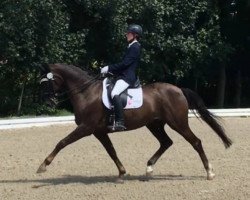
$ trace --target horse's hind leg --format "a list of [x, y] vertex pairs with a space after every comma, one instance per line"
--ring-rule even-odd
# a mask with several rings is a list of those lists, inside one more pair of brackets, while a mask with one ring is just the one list
[[41, 173], [46, 171], [46, 166], [50, 164], [52, 164], [51, 163], [55, 157], [59, 152], [61, 150], [68, 145], [82, 138], [83, 137], [87, 136], [92, 134], [92, 131], [84, 126], [78, 126], [77, 128], [66, 137], [59, 142], [56, 146], [54, 150], [49, 155], [40, 166], [37, 171], [37, 173]]
[[154, 165], [160, 157], [173, 143], [171, 139], [169, 138], [164, 129], [164, 123], [157, 121], [156, 121], [148, 125], [147, 126], [147, 127], [155, 137], [156, 137], [160, 144], [160, 147], [155, 153], [149, 160], [147, 163], [146, 175], [148, 176], [152, 176], [153, 172], [153, 167]]
[[183, 136], [193, 147], [198, 153], [203, 163], [205, 169], [207, 173], [207, 178], [208, 180], [212, 180], [213, 179], [215, 175], [213, 172], [212, 166], [209, 162], [205, 153], [203, 149], [203, 147], [200, 139], [195, 136], [188, 125], [188, 123], [185, 127], [184, 123], [185, 124], [184, 122], [180, 127], [182, 128], [172, 128], [175, 130]]
[[117, 156], [116, 152], [110, 139], [107, 133], [99, 132], [95, 132], [94, 134], [98, 140], [99, 140], [106, 150], [109, 155], [115, 163], [118, 169], [119, 173], [118, 182], [122, 182], [123, 181], [122, 179], [126, 171], [124, 167], [121, 162]]

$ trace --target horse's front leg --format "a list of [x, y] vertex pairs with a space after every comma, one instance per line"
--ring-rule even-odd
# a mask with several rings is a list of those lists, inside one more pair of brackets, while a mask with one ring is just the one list
[[46, 166], [50, 164], [52, 164], [51, 163], [55, 157], [59, 152], [61, 150], [68, 145], [84, 137], [92, 134], [93, 132], [93, 130], [92, 129], [87, 127], [84, 125], [80, 125], [72, 132], [66, 137], [59, 142], [56, 146], [55, 148], [44, 161], [40, 166], [37, 171], [37, 173], [41, 173], [46, 171]]
[[105, 133], [101, 132], [95, 132], [94, 134], [98, 140], [99, 140], [106, 150], [109, 155], [115, 163], [118, 169], [119, 173], [119, 175], [117, 181], [118, 182], [122, 183], [123, 182], [123, 178], [126, 173], [126, 171], [124, 167], [121, 162], [117, 156], [116, 152], [110, 139], [106, 131]]

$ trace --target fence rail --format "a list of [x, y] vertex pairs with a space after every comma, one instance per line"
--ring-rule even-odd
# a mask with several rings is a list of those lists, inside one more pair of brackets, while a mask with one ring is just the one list
[[[24, 128], [36, 126], [46, 126], [50, 125], [59, 124], [74, 123], [75, 116], [74, 118], [73, 114], [72, 116], [54, 117], [43, 117], [27, 118], [23, 119], [19, 118], [5, 119], [0, 120], [0, 130], [7, 129], [20, 128]], [[222, 117], [246, 117], [250, 116], [250, 108], [245, 108], [247, 109], [210, 109], [208, 110], [214, 114], [214, 115]], [[189, 117], [193, 117], [195, 116], [190, 110], [189, 113]]]

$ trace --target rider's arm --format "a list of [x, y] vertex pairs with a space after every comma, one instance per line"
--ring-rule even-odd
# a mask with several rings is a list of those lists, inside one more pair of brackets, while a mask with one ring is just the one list
[[128, 50], [126, 55], [124, 57], [122, 61], [118, 63], [114, 64], [108, 66], [108, 71], [112, 73], [116, 73], [124, 70], [129, 67], [135, 62], [139, 59], [140, 53], [140, 46], [138, 45], [132, 45]]

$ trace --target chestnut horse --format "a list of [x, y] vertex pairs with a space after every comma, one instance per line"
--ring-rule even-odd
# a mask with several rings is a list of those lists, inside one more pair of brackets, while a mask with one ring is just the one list
[[[192, 110], [196, 109], [201, 119], [205, 121], [221, 139], [227, 149], [232, 144], [231, 140], [227, 137], [222, 127], [214, 115], [208, 111], [200, 97], [196, 93], [189, 89], [179, 88], [173, 85], [165, 83], [155, 83], [143, 86], [143, 103], [142, 107], [134, 109], [128, 109], [124, 111], [125, 124], [127, 130], [131, 130], [146, 126], [159, 142], [160, 146], [153, 156], [147, 162], [146, 174], [150, 176], [153, 172], [153, 167], [161, 156], [173, 143], [163, 128], [166, 123], [174, 130], [184, 137], [193, 147], [199, 155], [206, 171], [208, 180], [212, 180], [215, 175], [204, 151], [200, 139], [196, 137], [190, 128], [188, 122], [188, 109]], [[71, 65], [61, 64], [50, 64], [46, 67], [42, 67], [41, 89], [46, 93], [47, 100], [51, 100], [57, 92], [63, 89], [68, 93], [68, 97], [72, 103], [75, 116], [75, 121], [78, 126], [76, 129], [58, 143], [55, 148], [43, 162], [37, 171], [38, 173], [46, 171], [46, 166], [50, 164], [58, 153], [61, 150], [68, 145], [82, 138], [93, 134], [101, 143], [118, 168], [119, 173], [118, 180], [122, 180], [126, 172], [123, 165], [117, 156], [116, 152], [108, 135], [109, 131], [107, 127], [107, 111], [102, 102], [102, 81], [94, 77], [94, 78], [84, 71], [77, 67]]]

